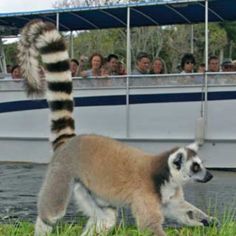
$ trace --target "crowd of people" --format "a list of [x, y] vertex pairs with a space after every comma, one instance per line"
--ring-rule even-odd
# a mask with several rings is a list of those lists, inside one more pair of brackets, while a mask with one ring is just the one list
[[88, 62], [89, 68], [85, 69], [85, 62], [86, 58], [81, 56], [80, 60], [75, 59], [71, 59], [71, 68], [72, 76], [75, 77], [83, 77], [100, 76], [121, 75], [125, 75], [126, 73], [125, 65], [120, 61], [118, 56], [114, 54], [110, 54], [105, 58], [99, 53], [93, 53], [88, 60]]
[[[86, 56], [81, 56], [79, 60], [73, 58], [70, 62], [70, 68], [72, 77], [96, 77], [100, 76], [105, 77], [115, 75], [126, 75], [127, 73], [125, 64], [122, 62], [116, 54], [110, 54], [105, 58], [99, 53], [94, 53], [88, 58], [84, 57]], [[151, 56], [145, 52], [141, 52], [137, 54], [135, 64], [133, 69], [131, 73], [133, 75], [156, 74], [166, 74], [168, 73], [165, 61], [161, 57], [157, 57], [152, 60]], [[177, 68], [178, 72], [183, 74], [188, 73], [195, 73], [193, 72], [204, 73], [206, 70], [205, 63], [197, 64], [196, 60], [193, 54], [187, 53], [183, 55], [180, 63]], [[232, 61], [230, 58], [226, 59], [220, 64], [220, 59], [216, 56], [211, 56], [208, 60], [208, 72], [227, 72], [236, 71], [236, 60]], [[10, 76], [5, 78], [12, 79], [20, 79], [21, 75], [20, 66], [18, 65], [11, 66], [7, 64], [7, 71]], [[196, 69], [196, 64], [198, 66]]]
[[[136, 63], [135, 68], [132, 73], [133, 75], [150, 74], [164, 74], [168, 73], [166, 67], [165, 61], [161, 58], [160, 57], [156, 58], [152, 61], [151, 62], [151, 58], [147, 53], [143, 52], [141, 52], [137, 55], [136, 59]], [[207, 70], [206, 69], [205, 63], [200, 63], [196, 69], [197, 64], [194, 55], [190, 53], [185, 53], [181, 59], [181, 63], [179, 64], [177, 68], [178, 72], [183, 73], [181, 74], [188, 73], [203, 73]], [[229, 72], [236, 71], [236, 61], [232, 61], [230, 58], [226, 59], [220, 65], [220, 59], [216, 56], [210, 56], [208, 60], [208, 72]]]
[[[86, 77], [95, 76], [125, 75], [126, 74], [125, 64], [121, 63], [118, 56], [114, 54], [110, 54], [106, 59], [100, 53], [93, 53], [89, 59], [89, 70], [81, 70], [80, 63], [81, 62], [77, 61], [77, 69], [76, 76]], [[133, 69], [131, 73], [132, 75], [155, 74], [166, 74], [168, 73], [165, 61], [161, 58], [157, 57], [152, 60], [151, 56], [145, 52], [139, 52], [136, 57], [136, 61]], [[197, 64], [194, 55], [190, 53], [185, 53], [181, 59], [181, 63], [178, 67], [178, 71], [181, 73], [195, 73], [193, 72], [204, 73], [206, 70], [205, 63], [200, 63], [196, 69]], [[210, 56], [208, 62], [208, 72], [225, 72], [236, 71], [236, 61], [232, 61], [231, 59], [225, 59], [220, 65], [220, 59], [216, 56]], [[74, 59], [71, 59], [72, 65]], [[72, 71], [72, 75], [74, 74]], [[71, 70], [73, 71], [72, 67]], [[73, 65], [70, 66], [73, 67]]]

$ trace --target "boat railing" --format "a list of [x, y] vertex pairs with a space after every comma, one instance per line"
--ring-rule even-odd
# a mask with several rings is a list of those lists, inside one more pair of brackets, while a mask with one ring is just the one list
[[[143, 75], [131, 75], [99, 77], [87, 77], [89, 78], [75, 77], [73, 79], [73, 86], [75, 90], [80, 89], [80, 90], [93, 89], [103, 88], [103, 89], [138, 88], [150, 88], [161, 87], [165, 88], [170, 87], [181, 87], [206, 86], [206, 84], [211, 87], [218, 86], [236, 86], [236, 72], [218, 72], [216, 73], [204, 73], [174, 74], [152, 75], [151, 74]], [[0, 91], [15, 91], [24, 90], [24, 81], [20, 79], [15, 80], [6, 78], [4, 79], [0, 79]], [[206, 81], [206, 75], [207, 77], [207, 84]]]
[[228, 72], [226, 73], [221, 72], [217, 73], [205, 73], [177, 74], [173, 74], [153, 75], [147, 74], [149, 75], [129, 75], [104, 77], [74, 78], [73, 85], [74, 83], [74, 89], [86, 89], [109, 88], [109, 89], [116, 88], [146, 88], [151, 87], [149, 88], [160, 87], [177, 87], [200, 86], [205, 86], [205, 80], [207, 75], [207, 85], [210, 86], [230, 86], [228, 85], [236, 86], [236, 72]]

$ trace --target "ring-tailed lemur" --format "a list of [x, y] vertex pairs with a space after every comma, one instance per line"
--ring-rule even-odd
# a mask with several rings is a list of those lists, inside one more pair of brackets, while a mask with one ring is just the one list
[[207, 183], [212, 177], [203, 165], [197, 154], [198, 146], [194, 144], [184, 147], [176, 148], [158, 155], [152, 155], [109, 138], [96, 135], [75, 135], [74, 120], [72, 116], [73, 107], [72, 82], [69, 66], [69, 58], [63, 38], [52, 24], [39, 21], [32, 21], [22, 31], [19, 46], [19, 57], [23, 75], [26, 79], [28, 93], [38, 94], [44, 91], [44, 82], [39, 75], [40, 66], [38, 57], [40, 56], [45, 69], [45, 76], [47, 84], [47, 99], [51, 113], [51, 138], [54, 154], [48, 168], [47, 174], [39, 194], [38, 205], [38, 215], [35, 228], [35, 236], [48, 235], [56, 221], [64, 216], [73, 190], [76, 201], [80, 209], [89, 219], [82, 235], [92, 235], [106, 232], [116, 224], [116, 206], [130, 206], [139, 227], [147, 228], [157, 236], [166, 236], [162, 226], [165, 215], [174, 218], [181, 223], [193, 226], [209, 225], [213, 218], [207, 215], [200, 210], [184, 200], [182, 185], [189, 180], [194, 180]]

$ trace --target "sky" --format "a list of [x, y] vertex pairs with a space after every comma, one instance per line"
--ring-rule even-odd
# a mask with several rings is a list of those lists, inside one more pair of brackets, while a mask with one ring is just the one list
[[53, 8], [52, 5], [57, 0], [0, 0], [0, 13], [12, 12], [27, 11], [44, 10]]

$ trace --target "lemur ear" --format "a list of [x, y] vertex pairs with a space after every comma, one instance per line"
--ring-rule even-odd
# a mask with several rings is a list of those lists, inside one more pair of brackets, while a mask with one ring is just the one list
[[181, 153], [177, 153], [177, 154], [173, 162], [173, 163], [176, 167], [177, 170], [180, 170], [181, 168], [182, 162], [183, 164], [183, 154]]
[[186, 147], [189, 149], [193, 151], [198, 152], [199, 148], [199, 146], [197, 142], [194, 142], [190, 144]]

